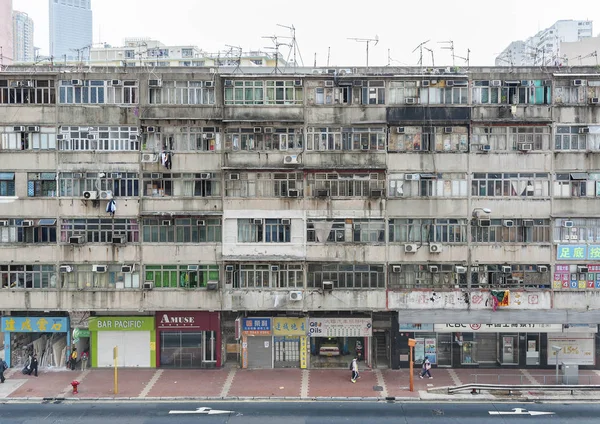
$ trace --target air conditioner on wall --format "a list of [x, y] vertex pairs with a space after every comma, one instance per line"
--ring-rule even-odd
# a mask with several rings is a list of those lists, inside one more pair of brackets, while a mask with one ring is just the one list
[[295, 189], [289, 189], [288, 192], [288, 197], [299, 197], [299, 190]]
[[429, 249], [430, 253], [440, 253], [443, 249], [443, 248], [442, 244], [438, 243], [432, 243], [429, 245]]
[[162, 80], [160, 79], [152, 79], [148, 81], [148, 86], [151, 87], [155, 88], [156, 87], [161, 87], [162, 85]]
[[514, 225], [514, 221], [512, 220], [503, 220], [502, 226], [503, 225], [505, 227], [513, 227]]
[[477, 220], [477, 225], [480, 227], [490, 227], [491, 225], [491, 219], [481, 218]]
[[302, 299], [302, 291], [291, 291], [289, 294], [289, 300], [292, 301], [301, 301]]
[[533, 150], [533, 144], [531, 143], [519, 143], [518, 146], [518, 150], [521, 151], [529, 151]]
[[143, 285], [143, 289], [146, 290], [152, 290], [154, 287], [154, 282], [152, 281], [144, 281]]
[[299, 163], [298, 156], [296, 155], [286, 155], [284, 158], [284, 164], [297, 164]]
[[36, 133], [40, 131], [40, 127], [38, 126], [27, 126], [27, 132], [31, 132]]
[[98, 273], [103, 273], [107, 272], [107, 268], [109, 268], [105, 265], [93, 265], [92, 270], [93, 272]]
[[480, 150], [486, 152], [492, 151], [491, 150], [491, 145], [487, 144], [483, 144], [485, 145], [480, 145]]
[[392, 265], [392, 272], [395, 273], [400, 273], [402, 270], [402, 266], [400, 265]]
[[59, 272], [62, 273], [70, 273], [73, 271], [73, 267], [70, 265], [63, 265], [59, 267]]
[[158, 155], [153, 153], [142, 153], [141, 158], [141, 162], [144, 163], [154, 163], [158, 161]]
[[572, 228], [574, 225], [573, 221], [567, 220], [562, 222], [562, 226], [566, 228]]
[[538, 265], [537, 267], [537, 271], [541, 273], [544, 273], [548, 271], [548, 267], [544, 265]]
[[109, 190], [104, 190], [106, 191], [100, 191], [99, 194], [99, 198], [103, 200], [109, 200], [113, 199], [113, 192]]
[[405, 132], [405, 128], [403, 127], [396, 127], [396, 132], [399, 134], [404, 134]]
[[419, 180], [420, 178], [420, 174], [405, 174], [404, 180]]
[[13, 131], [16, 132], [24, 132], [26, 131], [26, 127], [24, 126], [15, 126], [14, 128], [13, 126]]
[[588, 273], [589, 269], [587, 266], [578, 265], [577, 268], [578, 273]]
[[433, 265], [429, 265], [431, 266], [428, 266], [428, 271], [431, 273], [438, 273], [439, 269], [438, 266]]
[[384, 190], [382, 189], [374, 189], [370, 190], [370, 197], [375, 198], [380, 198], [384, 197]]
[[115, 244], [125, 244], [127, 240], [126, 236], [124, 235], [113, 235], [112, 238], [112, 243]]
[[204, 87], [210, 88], [214, 86], [214, 82], [212, 81], [204, 81]]
[[72, 244], [83, 244], [85, 240], [83, 236], [72, 236], [70, 237], [69, 238], [69, 243]]
[[32, 220], [24, 220], [21, 222], [21, 226], [24, 227], [32, 227], [34, 225], [34, 221]]
[[404, 245], [404, 252], [407, 253], [415, 253], [418, 249], [418, 245], [416, 244], [408, 244]]
[[503, 273], [507, 274], [512, 273], [512, 269], [511, 266], [502, 266], [501, 269], [502, 273]]
[[455, 272], [458, 274], [466, 274], [467, 270], [467, 267], [461, 266], [456, 266], [455, 268]]
[[600, 104], [600, 99], [597, 97], [592, 97], [594, 98], [590, 98], [589, 101], [590, 104]]
[[124, 273], [131, 273], [135, 270], [135, 266], [133, 265], [123, 265], [121, 268], [121, 272]]
[[334, 286], [334, 283], [331, 281], [323, 281], [322, 283], [322, 287], [324, 291], [332, 291]]
[[206, 289], [209, 290], [214, 291], [212, 290], [217, 290], [219, 282], [216, 280], [210, 280], [208, 281], [207, 282]]

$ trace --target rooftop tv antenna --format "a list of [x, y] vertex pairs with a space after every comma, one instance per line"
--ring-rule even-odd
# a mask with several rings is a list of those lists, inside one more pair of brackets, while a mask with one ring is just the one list
[[441, 49], [447, 49], [451, 51], [452, 61], [452, 65], [454, 68], [455, 64], [454, 44], [455, 43], [451, 40], [447, 41], [438, 42], [438, 44], [444, 44], [449, 45], [445, 47], [441, 47]]
[[280, 24], [276, 25], [283, 28], [289, 29], [291, 33], [291, 37], [279, 37], [282, 38], [287, 38], [291, 39], [291, 46], [290, 51], [288, 55], [287, 62], [289, 62], [289, 58], [290, 54], [293, 54], [294, 68], [297, 66], [297, 56], [299, 57], [301, 65], [304, 66], [303, 61], [296, 37], [296, 30], [293, 24], [290, 26]]
[[353, 40], [357, 42], [362, 42], [366, 44], [366, 65], [368, 69], [369, 63], [369, 45], [372, 41], [376, 46], [378, 43], [379, 39], [380, 38], [376, 35], [374, 39], [358, 38], [348, 38], [349, 40]]
[[232, 73], [234, 73], [238, 70], [240, 69], [242, 54], [243, 56], [243, 50], [241, 46], [226, 45], [229, 49], [229, 50], [226, 55], [227, 56], [233, 56], [237, 58], [236, 64], [236, 68], [234, 69]]
[[466, 57], [456, 56], [454, 57], [461, 59], [465, 61], [467, 67], [469, 67], [470, 63], [470, 49], [467, 49], [467, 53]]
[[423, 47], [423, 48], [431, 53], [432, 63], [432, 67], [435, 67], [434, 52], [433, 50], [428, 48], [424, 46]]
[[287, 43], [282, 43], [278, 41], [279, 36], [264, 36], [261, 38], [266, 38], [271, 39], [275, 46], [276, 47], [265, 47], [265, 49], [274, 49], [275, 51], [275, 61], [276, 59], [275, 66], [273, 72], [273, 73], [277, 74], [278, 72], [282, 73], [279, 69], [279, 47], [282, 46], [286, 46], [291, 47], [291, 45]]
[[419, 59], [418, 64], [422, 69], [423, 65], [423, 51], [424, 45], [428, 43], [431, 40], [426, 40], [418, 45], [412, 52], [413, 53], [418, 50], [419, 50]]

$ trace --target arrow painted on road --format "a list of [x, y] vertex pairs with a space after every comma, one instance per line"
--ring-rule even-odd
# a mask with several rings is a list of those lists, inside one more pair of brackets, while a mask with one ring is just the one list
[[233, 411], [219, 410], [215, 410], [209, 407], [200, 407], [195, 410], [173, 410], [169, 411], [169, 414], [205, 414], [209, 415], [218, 414], [229, 414], [235, 412]]
[[513, 408], [513, 410], [511, 411], [488, 411], [490, 415], [528, 415], [532, 416], [543, 415], [552, 415], [556, 414], [553, 412], [533, 411], [529, 411], [525, 409], [519, 408]]

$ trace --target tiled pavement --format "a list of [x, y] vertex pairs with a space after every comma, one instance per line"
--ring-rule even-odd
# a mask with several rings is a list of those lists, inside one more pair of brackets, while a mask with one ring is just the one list
[[[361, 397], [376, 398], [394, 397], [399, 398], [418, 398], [431, 389], [475, 382], [475, 373], [479, 383], [524, 384], [554, 384], [555, 371], [550, 369], [431, 369], [433, 379], [418, 379], [419, 369], [414, 370], [414, 392], [409, 392], [409, 370], [362, 370], [360, 379], [355, 383], [350, 383], [350, 370], [338, 369], [316, 369], [307, 371], [296, 369], [244, 370], [233, 368], [215, 370], [126, 369], [119, 369], [118, 394], [114, 394], [113, 369], [95, 369], [87, 371], [51, 371], [41, 370], [38, 377], [26, 376], [14, 369], [8, 370], [6, 383], [0, 385], [0, 398], [40, 398], [73, 397], [70, 382], [75, 379], [81, 382], [78, 397], [82, 399], [91, 398], [129, 398], [224, 397], [331, 398]], [[600, 384], [600, 371], [580, 371], [580, 384]]]

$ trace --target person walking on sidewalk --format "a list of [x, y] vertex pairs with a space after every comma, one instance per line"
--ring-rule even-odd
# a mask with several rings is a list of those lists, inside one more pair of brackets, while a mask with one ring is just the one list
[[430, 372], [431, 367], [431, 363], [428, 358], [428, 356], [425, 356], [425, 360], [423, 361], [422, 370], [420, 376], [421, 379], [423, 379], [425, 375], [428, 375], [428, 378], [431, 379], [433, 378]]
[[350, 368], [351, 370], [351, 381], [352, 383], [356, 383], [356, 381], [359, 377], [359, 373], [357, 359], [356, 357], [352, 360]]
[[5, 382], [4, 371], [8, 369], [8, 366], [6, 362], [1, 358], [0, 359], [0, 383], [4, 383]]
[[76, 347], [73, 347], [71, 354], [69, 358], [69, 367], [71, 370], [75, 370], [75, 367], [77, 362], [77, 358], [78, 356]]
[[30, 376], [32, 372], [34, 375], [34, 376], [38, 377], [38, 360], [36, 354], [34, 353], [31, 360], [30, 371]]

